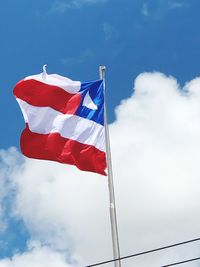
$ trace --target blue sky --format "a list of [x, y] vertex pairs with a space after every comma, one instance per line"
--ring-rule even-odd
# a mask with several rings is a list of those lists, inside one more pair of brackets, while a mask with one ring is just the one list
[[[107, 68], [107, 85], [109, 120], [114, 121], [114, 108], [124, 98], [128, 97], [132, 92], [133, 80], [140, 73], [146, 71], [159, 71], [177, 78], [181, 84], [198, 75], [199, 71], [199, 57], [200, 53], [199, 46], [200, 41], [199, 28], [199, 2], [194, 0], [186, 1], [155, 0], [151, 1], [110, 0], [104, 1], [82, 1], [78, 4], [73, 6], [72, 1], [21, 1], [16, 2], [10, 1], [2, 1], [1, 11], [1, 52], [2, 75], [1, 84], [1, 98], [4, 99], [1, 111], [2, 113], [9, 104], [9, 111], [6, 117], [2, 118], [8, 129], [1, 139], [0, 146], [4, 148], [18, 144], [18, 136], [23, 125], [23, 121], [18, 108], [12, 95], [12, 88], [17, 81], [26, 76], [33, 73], [39, 73], [43, 64], [48, 63], [48, 72], [62, 74], [76, 80], [91, 80], [98, 78], [98, 66], [103, 63]], [[15, 113], [16, 118], [12, 120]]]
[[[109, 122], [115, 122], [115, 109], [122, 101], [132, 95], [134, 80], [140, 73], [157, 71], [175, 77], [181, 86], [196, 77], [200, 74], [200, 18], [199, 14], [200, 4], [199, 0], [54, 0], [20, 0], [16, 1], [8, 0], [2, 0], [0, 11], [0, 34], [1, 38], [0, 47], [1, 70], [0, 81], [0, 95], [1, 129], [0, 148], [5, 151], [11, 147], [19, 148], [19, 142], [20, 134], [24, 126], [23, 118], [12, 93], [14, 85], [21, 79], [29, 75], [40, 73], [44, 64], [48, 64], [47, 71], [51, 73], [57, 73], [75, 80], [85, 81], [98, 79], [98, 66], [103, 65], [107, 66], [106, 79], [107, 101]], [[27, 241], [33, 233], [25, 226], [26, 220], [13, 215], [14, 206], [12, 202], [15, 197], [16, 187], [8, 188], [9, 195], [3, 198], [3, 221], [6, 226], [5, 230], [0, 231], [0, 259], [27, 249]], [[9, 176], [9, 169], [11, 165], [4, 162], [0, 166], [7, 171], [5, 176]]]

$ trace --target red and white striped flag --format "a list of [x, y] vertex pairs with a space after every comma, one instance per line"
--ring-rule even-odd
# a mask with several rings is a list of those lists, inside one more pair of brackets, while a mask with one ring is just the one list
[[105, 141], [104, 116], [104, 97], [103, 80], [85, 82], [73, 81], [65, 77], [55, 74], [50, 75], [45, 72], [40, 74], [27, 77], [16, 84], [14, 90], [14, 94], [20, 106], [26, 123], [26, 127], [22, 132], [20, 145], [22, 153], [26, 156], [32, 158], [50, 160], [68, 164], [75, 165], [82, 170], [94, 172], [105, 175], [106, 164]]

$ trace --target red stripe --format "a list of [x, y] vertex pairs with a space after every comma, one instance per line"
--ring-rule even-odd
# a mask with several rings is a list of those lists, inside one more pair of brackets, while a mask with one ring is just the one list
[[22, 132], [20, 146], [21, 144], [21, 150], [24, 155], [30, 158], [42, 159], [46, 160], [50, 160], [77, 166], [80, 170], [89, 171], [101, 174], [106, 175], [105, 171], [106, 167], [106, 158], [105, 153], [90, 145], [86, 145], [70, 139], [62, 138], [59, 133], [44, 134], [40, 134], [31, 132], [28, 127]]
[[15, 88], [14, 89], [14, 94], [16, 97], [21, 99], [34, 106], [42, 107], [46, 107], [47, 106], [52, 108], [65, 114], [75, 114], [75, 113], [79, 106], [81, 101], [81, 95], [79, 94], [72, 94], [67, 92], [63, 89], [57, 86], [49, 85], [32, 79], [30, 80], [23, 80], [16, 84]]

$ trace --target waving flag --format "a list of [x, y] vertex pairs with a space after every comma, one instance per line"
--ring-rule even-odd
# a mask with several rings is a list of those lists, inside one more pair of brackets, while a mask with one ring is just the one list
[[74, 81], [56, 74], [48, 74], [44, 72], [41, 74], [30, 76], [17, 83], [14, 89], [14, 94], [20, 106], [26, 123], [26, 127], [22, 132], [20, 145], [22, 153], [26, 156], [32, 158], [56, 161], [77, 166], [80, 170], [90, 171], [105, 175], [106, 164], [105, 141], [104, 118], [104, 101], [103, 80], [84, 82]]

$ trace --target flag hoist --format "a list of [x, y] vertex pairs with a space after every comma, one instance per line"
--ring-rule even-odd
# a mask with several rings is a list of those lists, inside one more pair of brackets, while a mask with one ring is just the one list
[[[109, 135], [107, 120], [105, 97], [105, 67], [100, 65], [100, 80], [90, 81], [86, 82], [74, 81], [65, 77], [55, 74], [47, 74], [45, 65], [41, 74], [33, 75], [27, 77], [17, 83], [14, 89], [14, 94], [23, 114], [26, 126], [21, 135], [20, 144], [22, 153], [27, 157], [39, 159], [56, 161], [62, 163], [74, 165], [81, 170], [94, 172], [103, 175], [108, 175], [108, 182], [110, 201], [110, 213], [113, 247], [114, 259], [120, 258], [115, 205], [114, 189], [112, 171]], [[120, 261], [115, 261], [115, 267], [120, 267]], [[105, 173], [106, 167], [108, 174]]]

